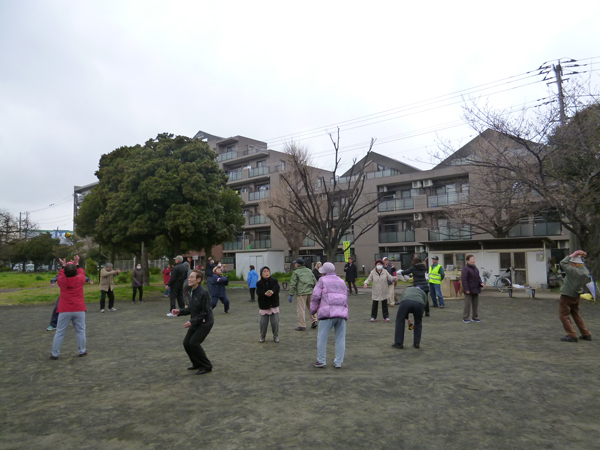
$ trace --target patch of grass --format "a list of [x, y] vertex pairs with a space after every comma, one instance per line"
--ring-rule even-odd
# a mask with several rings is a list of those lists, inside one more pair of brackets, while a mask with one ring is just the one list
[[56, 276], [56, 272], [31, 273], [9, 272], [2, 272], [0, 275], [0, 289], [8, 289], [34, 287], [45, 287], [50, 285], [50, 279]]

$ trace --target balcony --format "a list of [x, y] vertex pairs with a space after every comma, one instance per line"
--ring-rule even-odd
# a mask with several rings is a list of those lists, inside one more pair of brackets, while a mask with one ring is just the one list
[[354, 235], [351, 233], [349, 233], [344, 235], [340, 238], [340, 242], [339, 245], [343, 245], [344, 240], [345, 241], [352, 242], [354, 239]]
[[379, 233], [379, 242], [382, 243], [411, 242], [415, 241], [415, 231], [400, 231], [398, 232], [387, 232]]
[[263, 153], [268, 151], [267, 148], [257, 148], [252, 146], [248, 146], [247, 151], [246, 149], [243, 153], [243, 156], [248, 156], [260, 153]]
[[270, 219], [268, 217], [261, 215], [252, 215], [248, 217], [248, 224], [251, 225], [258, 225], [270, 223]]
[[255, 240], [249, 241], [249, 245], [248, 249], [254, 250], [255, 249], [264, 249], [271, 248], [271, 240], [269, 239], [264, 239], [262, 240]]
[[458, 240], [471, 239], [472, 237], [471, 231], [469, 226], [459, 228], [449, 227], [441, 227], [437, 230], [429, 230], [429, 241], [435, 241]]
[[412, 198], [403, 198], [401, 199], [397, 199], [384, 201], [378, 205], [378, 211], [381, 212], [396, 211], [403, 210], [414, 209], [414, 202]]
[[509, 231], [508, 237], [519, 237], [542, 236], [557, 236], [562, 234], [562, 226], [560, 222], [536, 222], [534, 223], [526, 223], [518, 224]]
[[217, 162], [223, 162], [229, 160], [234, 159], [238, 157], [238, 152], [236, 151], [232, 151], [224, 153], [223, 153], [217, 156]]
[[241, 241], [236, 241], [234, 242], [224, 242], [223, 247], [224, 251], [229, 251], [242, 250], [243, 248], [243, 242]]
[[252, 178], [265, 175], [268, 175], [270, 171], [268, 166], [261, 166], [263, 167], [258, 167], [253, 169], [249, 169], [249, 178]]
[[469, 195], [467, 191], [462, 193], [458, 193], [446, 194], [434, 196], [428, 196], [428, 207], [433, 208], [441, 206], [445, 206], [457, 204], [464, 203], [468, 201]]
[[312, 239], [307, 237], [303, 240], [302, 245], [302, 247], [313, 247], [317, 245], [314, 239]]
[[270, 194], [270, 190], [259, 190], [261, 191], [249, 192], [248, 197], [249, 201], [257, 201], [262, 199], [269, 198]]
[[397, 170], [395, 169], [389, 169], [381, 171], [369, 172], [366, 173], [367, 179], [373, 179], [387, 177], [398, 175], [401, 173]]
[[241, 170], [233, 171], [229, 172], [229, 175], [228, 182], [236, 181], [242, 179], [242, 170], [240, 169]]
[[[337, 184], [347, 184], [351, 182], [355, 181], [359, 178], [360, 174], [353, 174], [355, 175], [344, 177], [338, 177], [337, 180]], [[330, 184], [333, 185], [334, 181], [333, 177], [330, 181]]]

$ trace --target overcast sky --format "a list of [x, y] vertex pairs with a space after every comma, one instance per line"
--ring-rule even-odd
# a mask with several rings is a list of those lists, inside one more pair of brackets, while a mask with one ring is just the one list
[[554, 95], [555, 86], [547, 86], [540, 76], [524, 75], [546, 62], [568, 57], [590, 64], [581, 80], [600, 86], [600, 2], [592, 1], [424, 2], [417, 6], [404, 2], [305, 1], [301, 2], [263, 1], [58, 1], [0, 0], [0, 207], [17, 215], [28, 210], [41, 229], [72, 228], [73, 187], [94, 182], [100, 156], [124, 145], [140, 144], [162, 132], [191, 136], [200, 130], [223, 137], [241, 135], [265, 141], [276, 151], [292, 139], [311, 149], [317, 166], [331, 169], [332, 147], [327, 134], [340, 125], [343, 165], [363, 156], [371, 138], [377, 138], [375, 151], [426, 170], [432, 167], [429, 153], [436, 151], [440, 139], [451, 139], [458, 147], [474, 135], [461, 121], [462, 98], [448, 95], [459, 92], [502, 109], [535, 104], [538, 99]]

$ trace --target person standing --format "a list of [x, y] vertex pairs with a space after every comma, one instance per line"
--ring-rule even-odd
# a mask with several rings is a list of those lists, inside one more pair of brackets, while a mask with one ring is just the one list
[[212, 371], [212, 364], [201, 345], [209, 334], [214, 324], [214, 320], [211, 303], [211, 299], [209, 293], [200, 285], [202, 280], [202, 272], [194, 269], [188, 278], [188, 284], [191, 290], [189, 307], [180, 309], [173, 309], [170, 313], [174, 316], [180, 316], [191, 315], [191, 318], [184, 325], [188, 330], [183, 342], [184, 348], [192, 364], [187, 370], [197, 370], [196, 375], [201, 375]]
[[187, 270], [183, 264], [183, 257], [179, 255], [175, 257], [175, 264], [172, 269], [171, 273], [171, 277], [169, 281], [170, 293], [170, 308], [167, 316], [172, 317], [173, 315], [171, 311], [176, 307], [176, 302], [180, 309], [184, 308], [185, 304], [183, 300], [183, 285], [187, 276]]
[[375, 268], [370, 273], [364, 284], [365, 290], [372, 281], [372, 301], [371, 322], [375, 322], [377, 318], [378, 308], [378, 304], [381, 303], [382, 307], [382, 313], [384, 322], [389, 322], [388, 301], [389, 290], [388, 286], [390, 282], [393, 283], [394, 279], [387, 270], [384, 269], [383, 261], [379, 258], [375, 263]]
[[[317, 282], [311, 270], [305, 266], [305, 262], [301, 257], [294, 261], [296, 267], [290, 280], [289, 301], [291, 304], [294, 293], [297, 295], [297, 304], [298, 326], [294, 329], [297, 331], [304, 331], [306, 327], [305, 310], [309, 308], [312, 297], [313, 290]], [[311, 324], [311, 328], [315, 328], [318, 326], [317, 315], [310, 315]]]
[[406, 321], [408, 320], [409, 314], [413, 313], [414, 323], [414, 331], [413, 346], [420, 349], [420, 344], [422, 332], [422, 319], [425, 305], [427, 301], [427, 295], [420, 285], [416, 287], [409, 287], [404, 290], [402, 294], [396, 319], [395, 330], [395, 341], [392, 347], [400, 349], [403, 349], [405, 326]]
[[356, 281], [358, 277], [358, 271], [357, 267], [354, 263], [353, 258], [349, 258], [347, 262], [344, 267], [345, 277], [346, 282], [348, 286], [348, 295], [352, 295], [352, 288], [354, 286], [355, 294], [358, 295], [357, 287], [356, 285]]
[[270, 277], [270, 269], [266, 266], [261, 269], [261, 276], [256, 285], [260, 318], [260, 344], [265, 342], [269, 322], [270, 322], [275, 343], [279, 343], [278, 330], [279, 332], [279, 297], [280, 287], [277, 279]]
[[572, 316], [581, 333], [580, 339], [591, 341], [592, 337], [579, 313], [579, 305], [580, 295], [583, 291], [584, 286], [589, 282], [590, 272], [585, 266], [582, 258], [587, 256], [586, 251], [578, 250], [565, 258], [559, 263], [566, 276], [564, 283], [561, 289], [561, 294], [559, 302], [559, 316], [567, 335], [560, 339], [561, 341], [568, 342], [577, 342], [578, 339], [569, 316]]
[[100, 275], [100, 289], [101, 293], [100, 306], [100, 312], [103, 313], [105, 312], [105, 299], [107, 295], [109, 299], [108, 306], [109, 311], [116, 311], [116, 308], [114, 308], [114, 276], [120, 274], [120, 270], [113, 270], [113, 263], [106, 263], [102, 269]]
[[[60, 299], [60, 295], [57, 299], [56, 303], [51, 316], [51, 320], [47, 329], [45, 330], [50, 331], [56, 330], [58, 321], [58, 317], [59, 315], [57, 311]], [[54, 277], [50, 280], [51, 286], [56, 286], [57, 278], [58, 280], [58, 276]], [[86, 282], [90, 284], [94, 284], [94, 283], [90, 278], [86, 277]]]
[[250, 269], [247, 276], [247, 284], [249, 289], [250, 295], [250, 302], [255, 302], [255, 295], [257, 284], [259, 277], [254, 265], [250, 265], [249, 267]]
[[132, 303], [135, 304], [136, 294], [139, 290], [139, 303], [143, 303], [143, 293], [144, 273], [141, 264], [137, 264], [135, 269], [132, 272], [132, 286], [133, 292], [132, 299]]
[[322, 267], [322, 263], [321, 262], [317, 262], [315, 265], [315, 266], [312, 271], [312, 272], [314, 276], [318, 283], [319, 278], [320, 280], [321, 274], [318, 270]]
[[164, 297], [169, 297], [170, 292], [169, 283], [171, 276], [171, 266], [167, 264], [167, 267], [163, 269], [162, 273], [163, 277], [163, 283], [165, 287], [165, 290]]
[[395, 267], [389, 260], [386, 256], [382, 260], [384, 264], [384, 268], [394, 277], [394, 282], [388, 285], [388, 291], [389, 289], [388, 297], [387, 302], [388, 300], [388, 306], [393, 308], [396, 303], [395, 287], [397, 280], [397, 271]]
[[484, 284], [481, 279], [478, 268], [475, 265], [475, 257], [472, 255], [467, 255], [466, 264], [462, 270], [461, 274], [461, 278], [463, 289], [465, 296], [463, 315], [463, 323], [470, 323], [469, 318], [472, 309], [472, 322], [481, 322], [478, 313], [478, 296], [483, 288]]
[[211, 285], [213, 280], [214, 270], [216, 266], [214, 259], [215, 258], [209, 257], [207, 261], [205, 273], [205, 281], [206, 287], [210, 294], [211, 290]]
[[325, 262], [320, 270], [323, 275], [319, 280], [314, 288], [310, 307], [310, 313], [318, 316], [320, 323], [317, 340], [317, 362], [313, 365], [318, 368], [326, 368], [326, 353], [328, 338], [332, 329], [334, 329], [335, 343], [335, 357], [333, 366], [340, 369], [344, 359], [345, 351], [346, 322], [348, 318], [348, 295], [345, 282], [335, 274], [335, 265], [330, 262]]
[[230, 302], [227, 296], [225, 287], [229, 281], [227, 277], [222, 275], [220, 266], [218, 266], [214, 269], [213, 280], [211, 286], [212, 308], [214, 309], [220, 299], [224, 306], [224, 313], [229, 315]]
[[445, 308], [444, 300], [442, 295], [441, 288], [441, 282], [445, 277], [445, 273], [443, 267], [439, 263], [439, 256], [433, 256], [432, 263], [429, 268], [429, 288], [430, 294], [432, 299], [433, 307], [438, 307], [438, 301], [440, 308]]
[[57, 282], [60, 289], [59, 305], [57, 311], [59, 314], [57, 327], [53, 342], [50, 359], [54, 361], [58, 359], [68, 325], [71, 321], [75, 330], [77, 340], [79, 356], [82, 357], [87, 355], [86, 345], [85, 320], [85, 314], [87, 310], [84, 300], [83, 288], [86, 282], [86, 278], [84, 270], [78, 267], [79, 259], [78, 254], [73, 261], [67, 263], [63, 260], [59, 260], [64, 268], [59, 271]]
[[[413, 260], [410, 268], [406, 270], [403, 270], [400, 272], [402, 276], [412, 274], [413, 283], [413, 287], [421, 286], [424, 292], [428, 295], [429, 289], [428, 282], [425, 276], [427, 272], [425, 265], [422, 261], [420, 257], [416, 256]], [[430, 316], [430, 311], [428, 299], [427, 299], [425, 307], [425, 316]]]
[[188, 283], [188, 278], [192, 271], [192, 269], [190, 269], [190, 265], [188, 261], [183, 261], [183, 265], [186, 271], [186, 278], [185, 278], [182, 291], [183, 291], [183, 300], [186, 308], [187, 306], [188, 308], [190, 298], [191, 290]]

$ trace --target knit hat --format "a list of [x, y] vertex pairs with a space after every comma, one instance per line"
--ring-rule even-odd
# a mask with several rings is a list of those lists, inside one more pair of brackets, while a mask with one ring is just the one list
[[583, 264], [584, 262], [582, 258], [578, 255], [570, 259], [569, 263], [579, 264]]
[[270, 268], [267, 266], [263, 266], [260, 270], [259, 275], [261, 279], [263, 279], [263, 275], [262, 277], [263, 271], [264, 269], [268, 269], [270, 272]]
[[320, 267], [319, 272], [322, 274], [326, 274], [335, 273], [335, 266], [333, 263], [329, 262], [325, 262], [321, 268]]
[[383, 260], [379, 259], [378, 258], [375, 262], [375, 266], [376, 265], [379, 263], [383, 264]]

